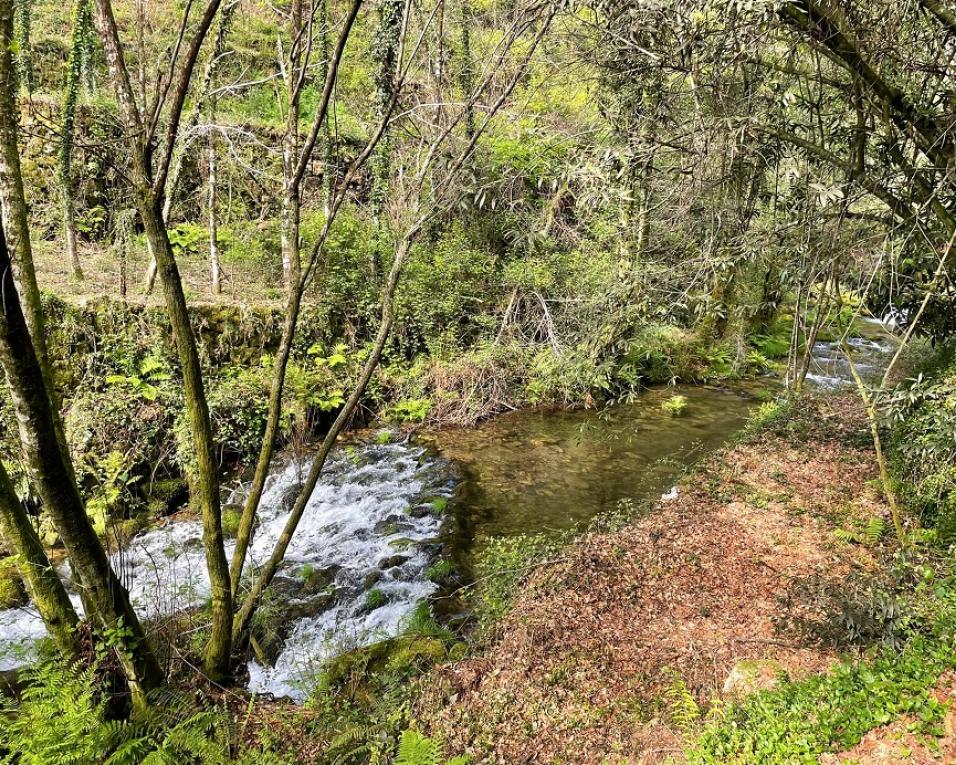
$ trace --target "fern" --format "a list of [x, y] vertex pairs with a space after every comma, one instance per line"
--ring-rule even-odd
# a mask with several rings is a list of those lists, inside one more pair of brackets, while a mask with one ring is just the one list
[[663, 673], [669, 680], [669, 684], [663, 692], [663, 699], [667, 705], [668, 715], [675, 727], [680, 730], [687, 732], [700, 718], [700, 709], [695, 699], [688, 689], [682, 677], [674, 670], [670, 668], [664, 668]]
[[426, 737], [414, 730], [405, 730], [402, 735], [394, 765], [441, 765], [441, 748], [435, 740]]
[[867, 521], [861, 532], [861, 536], [865, 544], [870, 545], [874, 545], [878, 543], [886, 533], [886, 523], [882, 518], [874, 517]]
[[869, 546], [876, 545], [885, 535], [887, 528], [886, 522], [882, 518], [872, 517], [864, 523], [855, 523], [853, 529], [837, 528], [834, 532], [835, 539], [848, 544], [860, 544]]
[[230, 743], [233, 737], [228, 717], [215, 710], [197, 710], [188, 696], [165, 688], [150, 695], [150, 705], [135, 722], [104, 720], [105, 696], [97, 685], [94, 668], [84, 669], [52, 662], [37, 664], [26, 676], [28, 682], [19, 705], [0, 696], [0, 765], [234, 765], [238, 763], [262, 765], [284, 765], [281, 760], [260, 752], [247, 752], [237, 760], [233, 758]]
[[471, 757], [465, 756], [458, 756], [446, 761], [444, 759], [442, 748], [439, 742], [422, 734], [416, 730], [408, 729], [403, 732], [401, 738], [394, 765], [443, 765], [468, 765]]
[[860, 540], [857, 534], [850, 530], [840, 527], [835, 530], [834, 533], [835, 538], [839, 541], [848, 544], [858, 543]]

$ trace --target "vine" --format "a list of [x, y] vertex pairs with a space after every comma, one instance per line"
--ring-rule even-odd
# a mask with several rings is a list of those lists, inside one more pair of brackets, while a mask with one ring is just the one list
[[18, 81], [20, 86], [31, 93], [34, 82], [31, 41], [33, 0], [17, 0], [14, 7], [14, 41], [16, 50], [15, 61]]
[[81, 85], [85, 82], [92, 86], [92, 55], [94, 48], [94, 33], [91, 0], [77, 0], [73, 8], [71, 44], [65, 72], [62, 111], [62, 128], [59, 157], [59, 172], [64, 210], [64, 224], [74, 278], [83, 278], [77, 254], [74, 205], [75, 183], [72, 170], [75, 126]]

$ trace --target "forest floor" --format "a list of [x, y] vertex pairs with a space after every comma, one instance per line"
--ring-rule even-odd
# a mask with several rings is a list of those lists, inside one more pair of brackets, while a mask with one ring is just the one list
[[[180, 253], [177, 260], [187, 298], [193, 303], [252, 305], [281, 307], [285, 304], [280, 272], [259, 264], [230, 260], [222, 263], [222, 293], [217, 295], [212, 291], [208, 259], [204, 254]], [[74, 302], [80, 302], [108, 297], [118, 300], [122, 298], [119, 261], [113, 248], [81, 244], [80, 253], [83, 280], [73, 278], [67, 257], [61, 243], [42, 241], [35, 245], [34, 257], [38, 280], [43, 289]], [[162, 305], [164, 300], [161, 283], [157, 280], [149, 295], [143, 290], [149, 259], [145, 250], [134, 247], [129, 253], [126, 266], [127, 277], [127, 302], [134, 304]]]
[[[820, 594], [837, 590], [855, 577], [872, 575], [888, 551], [886, 543], [858, 544], [840, 540], [835, 531], [889, 516], [877, 488], [877, 467], [859, 400], [849, 394], [801, 402], [801, 410], [777, 427], [771, 424], [715, 457], [685, 480], [676, 500], [664, 501], [647, 518], [618, 531], [588, 535], [575, 542], [560, 561], [541, 567], [526, 583], [486, 651], [476, 657], [440, 668], [421, 707], [423, 728], [445, 739], [452, 753], [469, 752], [477, 763], [677, 763], [702, 715], [711, 706], [780, 682], [826, 671], [840, 659], [839, 651], [807, 637], [807, 626], [826, 624], [827, 599]], [[951, 724], [932, 749], [907, 738], [905, 719], [873, 732], [847, 756], [833, 756], [829, 763], [951, 762], [956, 741]], [[940, 684], [939, 695], [951, 697], [956, 689], [952, 676]], [[911, 758], [886, 755], [892, 745]]]

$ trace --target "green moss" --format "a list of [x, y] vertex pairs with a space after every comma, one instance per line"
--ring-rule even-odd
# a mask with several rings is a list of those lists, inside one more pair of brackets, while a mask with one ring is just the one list
[[449, 559], [442, 559], [432, 564], [426, 571], [426, 577], [431, 581], [438, 584], [444, 583], [450, 579], [454, 573], [455, 569], [454, 565]]
[[375, 588], [368, 591], [366, 595], [365, 605], [368, 610], [375, 610], [382, 607], [388, 603], [388, 598], [386, 594], [379, 589]]
[[6, 609], [18, 607], [27, 604], [27, 595], [14, 557], [0, 558], [0, 609]]
[[242, 507], [238, 505], [225, 505], [222, 510], [222, 528], [224, 536], [228, 538], [233, 538], [237, 536], [242, 515]]

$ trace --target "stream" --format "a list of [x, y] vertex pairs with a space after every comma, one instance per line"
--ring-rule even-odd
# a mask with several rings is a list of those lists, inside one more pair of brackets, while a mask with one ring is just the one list
[[[681, 386], [646, 390], [635, 401], [603, 410], [511, 412], [474, 428], [424, 433], [415, 443], [345, 445], [333, 454], [313, 494], [273, 588], [281, 603], [266, 605], [265, 617], [288, 624], [268, 663], [249, 662], [249, 691], [303, 701], [314, 686], [317, 669], [332, 655], [397, 634], [407, 614], [439, 589], [428, 577], [428, 568], [442, 556], [464, 564], [492, 536], [556, 532], [581, 526], [600, 513], [614, 510], [623, 499], [636, 503], [661, 497], [685, 468], [726, 444], [743, 426], [759, 400], [742, 387]], [[199, 520], [171, 520], [138, 536], [112, 559], [140, 614], [149, 619], [201, 605], [209, 596]], [[250, 556], [252, 564], [263, 563], [281, 532], [309, 464], [308, 454], [288, 460], [268, 480]], [[21, 668], [35, 659], [37, 643], [46, 633], [37, 612], [30, 606], [0, 611], [0, 673]], [[815, 346], [808, 382], [822, 389], [838, 389], [853, 383], [837, 344], [822, 342]], [[878, 321], [852, 342], [862, 374], [873, 373], [886, 364], [891, 348]], [[670, 415], [661, 405], [676, 394], [686, 397], [686, 409], [678, 416]], [[240, 504], [245, 490], [239, 485], [227, 501]], [[69, 582], [69, 567], [64, 563], [59, 572]]]

